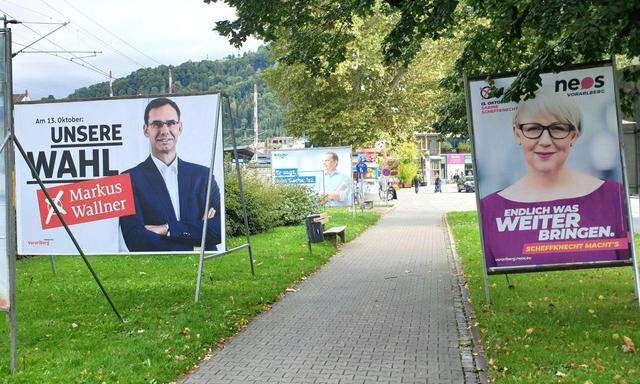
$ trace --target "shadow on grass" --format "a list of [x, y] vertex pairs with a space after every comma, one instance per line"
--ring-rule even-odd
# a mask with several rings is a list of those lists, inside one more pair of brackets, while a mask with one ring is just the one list
[[626, 337], [640, 345], [640, 310], [634, 291], [634, 280], [631, 267], [510, 275], [509, 278], [514, 287], [510, 289], [503, 275], [490, 276], [491, 306], [486, 306], [482, 278], [483, 265], [476, 212], [456, 213], [447, 215], [471, 294], [473, 307], [478, 320], [483, 344], [490, 364], [490, 374], [499, 383], [640, 383], [640, 351], [623, 352]]

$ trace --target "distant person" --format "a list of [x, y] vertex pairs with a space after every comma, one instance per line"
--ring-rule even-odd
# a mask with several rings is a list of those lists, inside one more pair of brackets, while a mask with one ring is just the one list
[[440, 192], [441, 194], [441, 185], [442, 181], [438, 173], [436, 175], [435, 183], [434, 181], [435, 188], [434, 192], [436, 193]]
[[126, 171], [131, 177], [136, 213], [129, 216], [120, 217], [120, 226], [124, 240], [129, 251], [137, 252], [156, 251], [192, 251], [201, 245], [204, 215], [208, 220], [205, 246], [205, 250], [216, 250], [216, 246], [221, 243], [220, 191], [216, 182], [212, 177], [209, 210], [205, 212], [206, 196], [210, 171], [209, 168], [182, 160], [177, 155], [177, 143], [183, 131], [183, 125], [180, 119], [180, 109], [174, 101], [166, 98], [157, 98], [148, 103], [144, 112], [143, 135], [149, 139], [151, 153], [145, 161]]
[[418, 176], [419, 175], [415, 175], [413, 179], [413, 184], [415, 191], [416, 194], [418, 194], [419, 190], [420, 180]]
[[324, 196], [328, 199], [327, 206], [349, 206], [351, 197], [351, 177], [340, 173], [337, 169], [339, 161], [338, 155], [334, 152], [326, 152], [323, 156], [324, 178]]

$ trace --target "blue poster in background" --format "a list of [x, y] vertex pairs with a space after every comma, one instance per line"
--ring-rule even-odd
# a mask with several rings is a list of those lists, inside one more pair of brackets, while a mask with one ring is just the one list
[[327, 201], [326, 206], [352, 206], [353, 198], [353, 183], [351, 173], [351, 147], [329, 147], [327, 148], [315, 148], [273, 151], [271, 159], [273, 182], [277, 184], [303, 185], [308, 187], [310, 191], [324, 197]]

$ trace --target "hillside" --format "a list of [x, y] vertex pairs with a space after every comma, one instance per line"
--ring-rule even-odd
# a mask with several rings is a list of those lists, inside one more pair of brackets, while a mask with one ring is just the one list
[[[239, 138], [244, 142], [252, 140], [253, 101], [253, 83], [258, 85], [259, 112], [258, 112], [261, 137], [281, 134], [283, 125], [282, 118], [282, 108], [278, 103], [275, 95], [267, 86], [261, 78], [260, 73], [273, 64], [266, 49], [261, 47], [257, 52], [246, 53], [241, 56], [230, 56], [220, 60], [205, 60], [197, 62], [188, 61], [177, 66], [167, 66], [163, 65], [153, 68], [146, 68], [138, 70], [125, 77], [114, 80], [113, 86], [114, 96], [157, 94], [166, 93], [168, 86], [168, 71], [171, 67], [174, 83], [175, 93], [180, 94], [196, 92], [222, 92], [230, 96]], [[78, 89], [67, 97], [74, 99], [83, 98], [104, 97], [108, 96], [108, 82], [104, 82]]]

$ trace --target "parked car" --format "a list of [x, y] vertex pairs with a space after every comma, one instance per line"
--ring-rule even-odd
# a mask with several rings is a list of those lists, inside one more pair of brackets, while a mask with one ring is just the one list
[[459, 177], [457, 185], [458, 192], [475, 192], [475, 183], [474, 176], [467, 176], [463, 177]]

